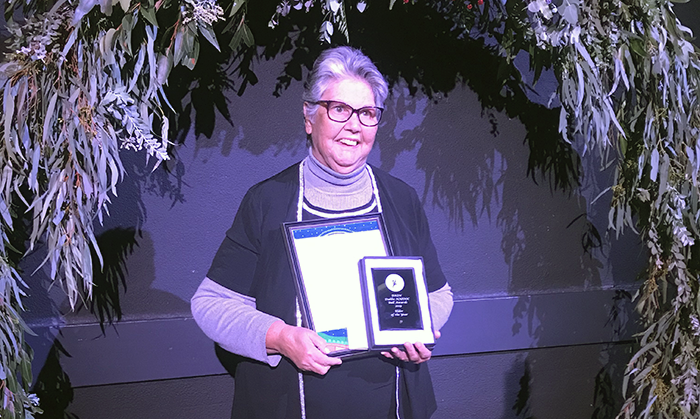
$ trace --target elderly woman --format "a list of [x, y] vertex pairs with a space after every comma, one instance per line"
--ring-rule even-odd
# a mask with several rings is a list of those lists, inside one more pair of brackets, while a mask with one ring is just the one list
[[192, 299], [192, 312], [199, 326], [217, 345], [220, 358], [234, 376], [235, 384], [232, 418], [309, 418], [313, 419], [342, 418], [429, 418], [437, 408], [428, 369], [422, 363], [431, 358], [431, 352], [420, 342], [405, 343], [403, 347], [364, 358], [343, 360], [327, 355], [326, 341], [310, 329], [297, 326], [298, 310], [293, 274], [288, 260], [281, 225], [285, 222], [337, 217], [382, 212], [394, 254], [398, 256], [421, 256], [424, 261], [432, 316], [437, 338], [452, 309], [452, 294], [439, 264], [424, 211], [415, 191], [403, 182], [365, 163], [374, 143], [388, 90], [386, 81], [369, 59], [356, 49], [341, 47], [324, 51], [314, 65], [303, 99], [305, 129], [310, 141], [310, 154], [301, 162], [254, 186], [247, 192], [203, 282]]

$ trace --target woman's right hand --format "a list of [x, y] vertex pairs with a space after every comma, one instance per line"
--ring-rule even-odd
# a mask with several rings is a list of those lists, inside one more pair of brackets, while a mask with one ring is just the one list
[[305, 328], [292, 326], [288, 325], [282, 321], [277, 321], [271, 325], [266, 334], [266, 346], [269, 353], [278, 353], [290, 359], [300, 369], [307, 371], [311, 371], [321, 375], [325, 375], [331, 366], [340, 364], [343, 362], [338, 358], [326, 356], [329, 350], [326, 346], [326, 341], [313, 331]]

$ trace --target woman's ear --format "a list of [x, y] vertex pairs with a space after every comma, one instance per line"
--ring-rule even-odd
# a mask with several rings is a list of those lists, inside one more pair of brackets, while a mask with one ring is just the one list
[[309, 115], [308, 114], [308, 108], [306, 103], [304, 103], [303, 108], [304, 121], [305, 129], [306, 134], [309, 135], [312, 133], [312, 129], [313, 127], [311, 119]]

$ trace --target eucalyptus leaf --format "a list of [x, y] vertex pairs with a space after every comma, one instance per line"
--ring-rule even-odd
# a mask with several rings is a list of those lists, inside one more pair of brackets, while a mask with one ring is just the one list
[[131, 42], [131, 36], [133, 28], [134, 18], [132, 14], [126, 14], [122, 19], [120, 35], [121, 43], [121, 47], [125, 49], [129, 55], [132, 55]]
[[651, 168], [650, 177], [652, 182], [656, 182], [657, 177], [659, 169], [659, 153], [657, 148], [654, 148], [651, 153], [651, 157], [650, 162]]
[[4, 199], [0, 199], [0, 216], [1, 214], [3, 220], [7, 226], [8, 228], [12, 228], [13, 226], [12, 218], [8, 208], [7, 205], [6, 201]]
[[239, 27], [232, 37], [229, 43], [229, 47], [232, 51], [236, 51], [240, 46], [242, 41], [243, 33], [244, 32], [242, 28], [243, 27]]
[[[216, 36], [211, 25], [201, 24], [201, 22], [198, 26], [200, 32], [216, 49], [220, 52], [221, 50], [217, 41]], [[252, 32], [250, 36], [252, 37]], [[253, 44], [251, 43], [249, 46]]]
[[574, 4], [568, 3], [559, 8], [561, 16], [571, 25], [574, 25], [578, 23], [578, 9]]
[[158, 60], [157, 77], [158, 83], [161, 85], [167, 84], [167, 78], [169, 75], [173, 62], [173, 58], [171, 54], [166, 55], [161, 55]]
[[107, 65], [113, 64], [116, 62], [115, 57], [113, 51], [113, 39], [117, 29], [110, 28], [100, 40], [99, 47], [100, 45], [100, 51]]
[[146, 94], [147, 97], [151, 97], [156, 87], [153, 83], [156, 79], [156, 71], [157, 67], [156, 65], [157, 59], [156, 54], [154, 48], [155, 38], [156, 40], [157, 27], [146, 25], [147, 40], [146, 47], [148, 63], [149, 73], [148, 84], [148, 88]]
[[320, 33], [321, 39], [328, 43], [330, 43], [331, 37], [333, 35], [334, 29], [333, 24], [329, 21], [324, 21], [321, 26], [320, 31]]
[[338, 12], [340, 8], [340, 1], [343, 1], [341, 0], [327, 0], [328, 7], [331, 11], [333, 13], [338, 13]]
[[229, 18], [233, 17], [241, 8], [245, 3], [246, 5], [247, 0], [235, 0], [232, 5], [229, 15]]
[[187, 57], [187, 61], [183, 64], [191, 70], [195, 67], [198, 58], [199, 52], [199, 43], [195, 38], [192, 50]]
[[142, 45], [139, 51], [131, 79], [127, 88], [127, 92], [132, 92], [135, 88], [138, 80], [141, 75], [141, 71], [145, 62], [146, 56], [146, 46]]
[[183, 40], [183, 64], [187, 64], [185, 60], [189, 61], [189, 59], [192, 55], [196, 41], [196, 36], [192, 31], [188, 29], [184, 29]]
[[173, 54], [173, 60], [175, 64], [179, 64], [181, 62], [182, 58], [185, 54], [185, 49], [183, 40], [185, 36], [185, 30], [183, 27], [179, 27], [175, 35], [175, 40], [173, 46], [174, 49]]
[[[6, 83], [4, 87], [3, 102], [3, 113], [0, 117], [2, 117], [3, 123], [3, 128], [4, 142], [7, 144], [11, 143], [11, 135], [14, 131], [13, 122], [14, 122], [13, 118], [15, 111], [15, 103], [14, 96], [10, 88], [9, 89]], [[12, 149], [7, 151], [12, 152]]]
[[[155, 8], [149, 5], [142, 4], [140, 8], [140, 13], [149, 23], [155, 27], [158, 27], [158, 23], [155, 11]], [[119, 0], [128, 4], [128, 0]]]
[[42, 132], [44, 142], [49, 142], [53, 132], [51, 129], [53, 120], [54, 110], [56, 106], [58, 98], [58, 92], [54, 92], [49, 101], [47, 111], [47, 115], [51, 115], [44, 120]]
[[251, 47], [255, 45], [255, 43], [253, 35], [250, 29], [247, 25], [244, 24], [241, 29], [242, 31], [242, 39], [246, 46]]

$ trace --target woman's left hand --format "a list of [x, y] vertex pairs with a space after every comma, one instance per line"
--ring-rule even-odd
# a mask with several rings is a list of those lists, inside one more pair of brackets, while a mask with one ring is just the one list
[[[431, 357], [432, 353], [423, 343], [419, 342], [413, 344], [408, 342], [405, 342], [403, 350], [397, 347], [393, 347], [390, 352], [381, 352], [386, 358], [398, 359], [405, 362], [410, 362], [418, 364], [428, 361]], [[440, 336], [440, 331], [435, 331], [435, 337], [437, 340]]]

